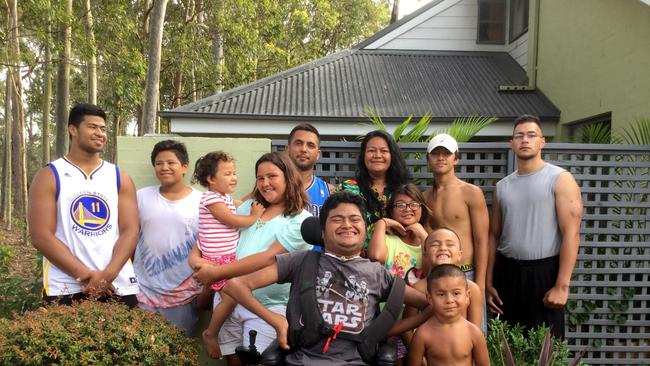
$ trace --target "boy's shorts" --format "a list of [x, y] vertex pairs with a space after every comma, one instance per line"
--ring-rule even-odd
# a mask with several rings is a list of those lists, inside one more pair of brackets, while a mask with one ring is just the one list
[[[487, 305], [485, 302], [483, 305], [483, 312], [481, 324], [481, 329], [483, 333], [487, 335]], [[472, 269], [468, 271], [464, 271], [466, 278], [471, 281], [474, 281], [475, 275], [475, 271], [472, 267]]]
[[177, 327], [185, 331], [186, 336], [190, 337], [194, 330], [198, 317], [198, 312], [196, 308], [196, 297], [193, 300], [185, 304], [167, 308], [152, 307], [143, 303], [139, 303], [139, 307], [147, 311], [154, 313], [159, 313]]
[[[267, 348], [277, 337], [275, 329], [249, 310], [240, 305], [236, 305], [235, 309], [225, 321], [218, 335], [218, 342], [223, 356], [235, 354], [236, 347], [241, 345], [248, 346], [250, 342], [249, 330], [255, 330], [257, 333], [255, 345], [257, 349], [261, 352]], [[274, 305], [267, 308], [270, 310], [285, 317], [286, 315], [286, 305]], [[221, 299], [219, 292], [215, 292], [213, 307], [220, 303]]]

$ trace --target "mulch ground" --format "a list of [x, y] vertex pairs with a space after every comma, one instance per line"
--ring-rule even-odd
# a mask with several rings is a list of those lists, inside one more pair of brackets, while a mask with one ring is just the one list
[[23, 278], [28, 281], [34, 280], [34, 267], [36, 269], [38, 256], [37, 251], [30, 243], [25, 241], [22, 229], [18, 228], [14, 226], [11, 230], [6, 230], [4, 227], [0, 228], [0, 245], [6, 246], [10, 248], [13, 254], [9, 265], [10, 275], [12, 275]]

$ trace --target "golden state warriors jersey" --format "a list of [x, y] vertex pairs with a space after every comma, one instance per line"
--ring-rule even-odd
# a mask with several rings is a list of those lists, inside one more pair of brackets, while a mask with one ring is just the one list
[[[92, 270], [104, 270], [111, 259], [115, 243], [119, 235], [118, 220], [118, 194], [120, 187], [120, 175], [118, 167], [103, 160], [89, 175], [64, 157], [51, 162], [48, 167], [53, 171], [56, 183], [57, 221], [55, 236], [67, 246], [75, 257]], [[77, 280], [59, 269], [45, 258], [43, 258], [43, 278], [45, 294], [51, 296], [74, 294], [82, 291], [82, 286]], [[138, 287], [131, 261], [129, 259], [113, 282], [117, 296], [131, 295], [138, 293]]]

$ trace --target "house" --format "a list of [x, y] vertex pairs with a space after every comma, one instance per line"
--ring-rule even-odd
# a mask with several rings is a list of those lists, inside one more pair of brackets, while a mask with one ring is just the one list
[[536, 87], [544, 93], [561, 111], [560, 132], [566, 135], [578, 135], [582, 126], [602, 121], [611, 126], [613, 131], [620, 131], [638, 117], [650, 118], [650, 69], [647, 64], [650, 59], [650, 0], [615, 1], [607, 0], [545, 0], [539, 2], [539, 9], [531, 9], [531, 14], [538, 14], [539, 20]]
[[[524, 112], [541, 116], [545, 136], [573, 134], [580, 126], [597, 121], [606, 121], [616, 127], [634, 115], [650, 115], [646, 101], [650, 95], [650, 74], [641, 69], [641, 62], [649, 59], [650, 7], [640, 1], [576, 0], [572, 2], [527, 0], [435, 0], [353, 47], [268, 77], [162, 113], [162, 117], [170, 119], [172, 132], [185, 135], [250, 136], [283, 138], [296, 123], [307, 122], [314, 124], [326, 139], [357, 136], [371, 129], [366, 118], [368, 107], [380, 115], [390, 130], [412, 114], [417, 118], [428, 112], [433, 116], [430, 130], [442, 128], [456, 118], [472, 115], [495, 116], [500, 119], [480, 132], [478, 139], [500, 139], [511, 134], [512, 120]], [[609, 50], [610, 46], [619, 51], [613, 56]], [[625, 11], [620, 20], [617, 11]]]

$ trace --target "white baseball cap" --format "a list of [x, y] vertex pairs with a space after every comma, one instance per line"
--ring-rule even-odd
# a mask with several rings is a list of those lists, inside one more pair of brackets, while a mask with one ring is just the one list
[[458, 145], [456, 140], [451, 136], [447, 134], [442, 133], [437, 135], [432, 139], [430, 141], [427, 148], [427, 152], [430, 153], [436, 148], [441, 146], [443, 147], [452, 153], [458, 152]]

